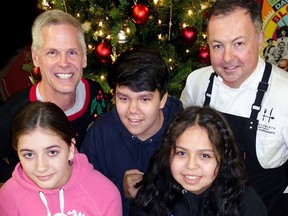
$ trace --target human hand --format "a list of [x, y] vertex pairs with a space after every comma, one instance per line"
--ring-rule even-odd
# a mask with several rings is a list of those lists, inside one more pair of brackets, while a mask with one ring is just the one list
[[133, 170], [128, 170], [125, 172], [123, 182], [124, 194], [126, 198], [135, 198], [136, 195], [138, 191], [138, 188], [135, 188], [136, 183], [140, 182], [142, 180], [143, 176], [144, 173], [139, 171], [138, 169], [131, 169]]

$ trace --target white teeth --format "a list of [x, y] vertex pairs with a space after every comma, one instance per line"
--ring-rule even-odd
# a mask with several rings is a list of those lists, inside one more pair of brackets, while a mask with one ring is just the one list
[[128, 119], [132, 122], [140, 122], [140, 120], [134, 119]]
[[196, 180], [200, 178], [197, 176], [185, 176], [187, 179], [192, 180]]
[[61, 73], [62, 74], [59, 73], [55, 75], [57, 76], [57, 77], [61, 79], [67, 79], [71, 78], [73, 74]]

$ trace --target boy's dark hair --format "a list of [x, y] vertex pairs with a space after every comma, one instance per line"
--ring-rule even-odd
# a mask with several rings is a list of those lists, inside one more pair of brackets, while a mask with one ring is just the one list
[[168, 90], [169, 76], [169, 72], [167, 67], [162, 57], [157, 51], [147, 47], [139, 45], [122, 53], [116, 60], [112, 66], [111, 70], [108, 75], [108, 81], [115, 94], [116, 86], [124, 86], [135, 92], [146, 91], [152, 91], [159, 90], [161, 99]]

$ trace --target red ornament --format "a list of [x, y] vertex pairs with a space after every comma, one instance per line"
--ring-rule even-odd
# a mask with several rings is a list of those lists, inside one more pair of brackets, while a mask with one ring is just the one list
[[208, 64], [210, 63], [210, 59], [209, 48], [206, 46], [201, 46], [198, 51], [198, 61], [203, 64]]
[[103, 63], [111, 63], [112, 61], [111, 55], [112, 51], [112, 47], [110, 43], [106, 41], [102, 41], [104, 42], [101, 42], [95, 47], [93, 51], [96, 57]]
[[208, 10], [204, 11], [202, 14], [203, 18], [207, 18], [208, 12]]
[[198, 33], [196, 28], [192, 26], [187, 26], [182, 30], [181, 34], [182, 32], [182, 40], [184, 45], [189, 45], [193, 43], [197, 40], [197, 35]]
[[42, 77], [41, 72], [39, 67], [34, 67], [32, 73], [33, 78], [37, 80], [37, 81], [41, 80]]
[[143, 4], [137, 4], [133, 6], [132, 11], [132, 20], [137, 24], [142, 24], [146, 23], [149, 17], [149, 10], [147, 6]]

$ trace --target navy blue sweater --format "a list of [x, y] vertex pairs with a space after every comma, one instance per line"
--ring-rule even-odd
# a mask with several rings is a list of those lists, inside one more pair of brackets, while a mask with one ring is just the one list
[[80, 151], [86, 154], [90, 162], [93, 164], [94, 168], [100, 171], [116, 184], [121, 193], [123, 205], [123, 216], [127, 216], [130, 203], [130, 200], [124, 197], [123, 182], [125, 171], [133, 169], [137, 169], [143, 172], [146, 171], [151, 157], [161, 142], [165, 132], [169, 124], [176, 114], [183, 110], [182, 103], [177, 98], [168, 97], [168, 99], [163, 110], [164, 116], [164, 121], [161, 129], [154, 135], [145, 141], [141, 141], [137, 137], [132, 135], [121, 122], [114, 106], [110, 112], [106, 113], [98, 118], [97, 119], [86, 134], [85, 138]]

